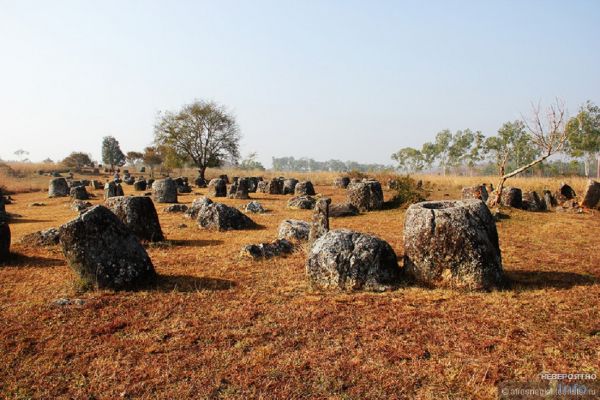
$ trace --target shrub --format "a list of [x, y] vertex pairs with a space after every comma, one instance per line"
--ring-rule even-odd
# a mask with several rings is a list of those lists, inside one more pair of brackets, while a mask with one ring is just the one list
[[415, 180], [408, 175], [403, 176], [398, 176], [389, 184], [394, 194], [391, 200], [386, 203], [387, 207], [390, 208], [406, 207], [412, 204], [427, 200], [428, 191], [423, 188], [422, 184], [417, 183]]

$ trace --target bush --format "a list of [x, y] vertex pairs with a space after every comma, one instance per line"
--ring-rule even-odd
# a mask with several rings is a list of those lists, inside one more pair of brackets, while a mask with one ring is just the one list
[[391, 183], [390, 181], [390, 188], [394, 191], [394, 195], [391, 200], [386, 203], [387, 208], [407, 207], [412, 204], [425, 201], [429, 195], [428, 191], [424, 189], [421, 183], [418, 183], [408, 175], [395, 177]]

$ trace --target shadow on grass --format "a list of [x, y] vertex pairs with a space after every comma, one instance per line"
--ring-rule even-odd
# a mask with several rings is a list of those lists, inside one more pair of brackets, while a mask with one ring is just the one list
[[508, 290], [535, 290], [549, 288], [568, 289], [577, 286], [586, 286], [600, 283], [600, 280], [594, 276], [569, 272], [551, 271], [505, 271], [508, 282], [507, 281]]
[[155, 280], [144, 287], [139, 288], [143, 290], [162, 292], [192, 292], [208, 290], [211, 291], [215, 291], [228, 290], [236, 286], [235, 282], [230, 280], [206, 277], [197, 277], [186, 275], [158, 275]]
[[0, 267], [46, 267], [59, 266], [66, 265], [66, 261], [62, 259], [47, 258], [34, 256], [29, 256], [19, 253], [11, 252], [7, 260], [0, 261]]

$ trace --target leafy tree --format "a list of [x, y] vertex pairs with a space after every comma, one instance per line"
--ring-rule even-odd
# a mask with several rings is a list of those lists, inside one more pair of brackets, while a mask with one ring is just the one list
[[397, 152], [393, 154], [391, 158], [396, 161], [397, 161], [399, 169], [406, 172], [412, 172], [421, 171], [425, 165], [425, 161], [422, 153], [418, 150], [411, 147], [407, 147], [401, 149]]
[[449, 164], [453, 161], [450, 144], [451, 145], [453, 138], [451, 131], [446, 129], [438, 133], [436, 136], [434, 144], [436, 157], [441, 168], [445, 177]]
[[258, 156], [256, 152], [251, 152], [246, 158], [241, 161], [239, 168], [243, 170], [265, 170], [264, 166], [257, 160], [257, 156]]
[[23, 149], [19, 149], [15, 151], [14, 154], [22, 160], [20, 161], [26, 161], [27, 159], [25, 156], [29, 155], [29, 152]]
[[110, 136], [103, 137], [102, 148], [102, 160], [104, 164], [110, 165], [112, 171], [116, 165], [119, 167], [125, 165], [126, 158], [120, 148], [119, 143], [114, 137]]
[[143, 153], [135, 151], [130, 151], [128, 152], [127, 152], [125, 157], [127, 162], [131, 165], [135, 165], [136, 162], [142, 160], [144, 155]]
[[80, 170], [85, 167], [93, 166], [93, 162], [88, 154], [81, 152], [73, 152], [60, 162], [65, 166], [69, 168], [73, 168], [76, 170]]
[[199, 169], [200, 177], [205, 179], [205, 172], [207, 168], [220, 166], [228, 158], [235, 162], [239, 157], [239, 148], [240, 134], [235, 119], [224, 107], [213, 102], [197, 101], [186, 105], [178, 112], [164, 112], [159, 115], [155, 128], [155, 144], [171, 147], [179, 159], [185, 162], [191, 162]]
[[144, 151], [142, 160], [144, 164], [150, 168], [151, 172], [151, 176], [153, 176], [154, 168], [162, 164], [163, 160], [163, 157], [158, 149], [155, 147], [150, 146], [145, 148]]
[[589, 101], [579, 109], [579, 113], [568, 121], [566, 127], [569, 143], [568, 149], [571, 156], [584, 158], [585, 175], [589, 177], [590, 173], [590, 161], [597, 158], [597, 172], [596, 176], [600, 178], [600, 108]]
[[50, 158], [49, 157], [47, 158], [44, 160], [43, 159], [43, 163], [47, 163], [50, 164], [55, 162]]

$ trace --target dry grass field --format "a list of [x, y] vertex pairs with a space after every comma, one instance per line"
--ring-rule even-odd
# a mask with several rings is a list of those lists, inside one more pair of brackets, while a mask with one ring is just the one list
[[[11, 399], [192, 399], [215, 398], [430, 399], [495, 399], [499, 382], [537, 380], [541, 371], [600, 373], [600, 213], [533, 213], [509, 209], [510, 217], [498, 223], [504, 268], [513, 285], [505, 290], [488, 293], [467, 293], [406, 286], [386, 293], [330, 293], [310, 291], [304, 274], [305, 253], [301, 250], [288, 257], [262, 261], [239, 259], [239, 250], [245, 244], [274, 240], [279, 223], [285, 218], [310, 219], [311, 212], [286, 210], [287, 196], [250, 194], [269, 210], [266, 214], [250, 216], [263, 227], [247, 231], [215, 232], [203, 230], [179, 214], [168, 214], [156, 205], [168, 243], [147, 248], [160, 278], [156, 285], [134, 292], [79, 291], [76, 278], [66, 264], [59, 248], [30, 248], [17, 243], [24, 234], [61, 224], [75, 217], [68, 198], [48, 199], [45, 191], [29, 191], [47, 187], [48, 176], [0, 182], [20, 189], [6, 210], [23, 216], [11, 222], [14, 258], [10, 264], [0, 266], [0, 398]], [[401, 260], [404, 210], [394, 209], [331, 220], [332, 228], [348, 228], [377, 235], [390, 243]], [[430, 182], [431, 199], [458, 198], [463, 185], [482, 181], [482, 177], [419, 177]], [[331, 187], [332, 174], [312, 174], [317, 191], [338, 202], [345, 199], [344, 190]], [[557, 188], [558, 180], [523, 178], [508, 182], [526, 189]], [[180, 203], [188, 204], [207, 190], [194, 188], [194, 194], [180, 195]], [[82, 299], [83, 303], [56, 305], [59, 298]], [[583, 190], [584, 179], [568, 179], [577, 192]], [[248, 201], [219, 199], [226, 204], [241, 206]], [[95, 191], [94, 205], [102, 203], [102, 191]], [[45, 207], [28, 207], [32, 202], [45, 202]], [[123, 185], [127, 195], [132, 193], [132, 186]]]

